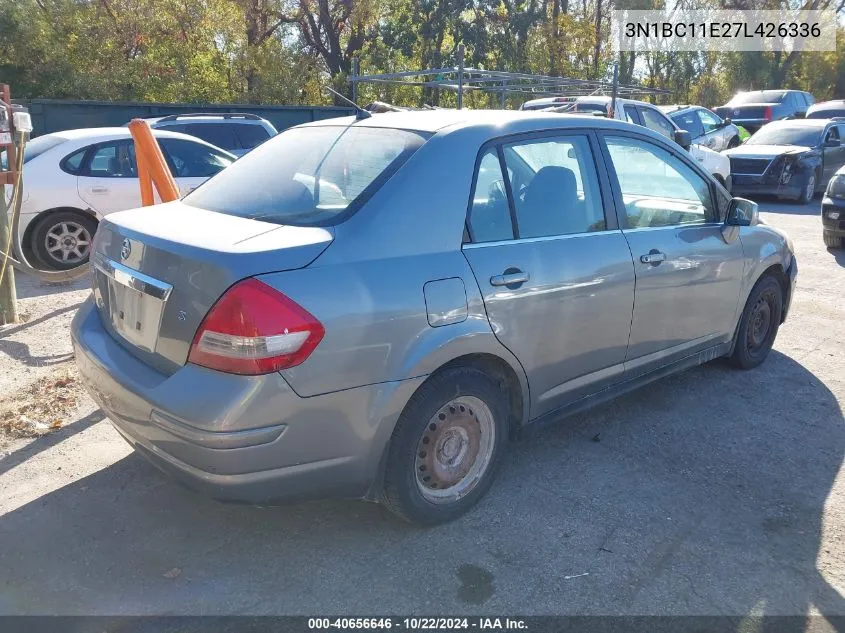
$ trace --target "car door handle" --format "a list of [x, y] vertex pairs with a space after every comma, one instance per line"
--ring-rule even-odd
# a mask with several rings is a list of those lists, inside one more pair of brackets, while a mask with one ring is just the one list
[[666, 260], [666, 256], [664, 253], [654, 250], [653, 250], [647, 254], [641, 255], [640, 260], [642, 263], [656, 265]]
[[529, 274], [522, 271], [516, 271], [512, 272], [508, 272], [500, 275], [491, 276], [490, 280], [490, 284], [494, 286], [502, 286], [521, 285], [529, 280]]
[[108, 187], [100, 186], [95, 186], [91, 188], [91, 192], [94, 193], [108, 193], [109, 191]]

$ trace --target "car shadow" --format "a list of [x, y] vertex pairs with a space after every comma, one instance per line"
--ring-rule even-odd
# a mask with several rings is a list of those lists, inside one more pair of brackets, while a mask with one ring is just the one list
[[828, 248], [827, 250], [833, 257], [834, 261], [838, 263], [841, 266], [845, 267], [845, 248], [841, 248], [837, 249]]
[[[845, 455], [845, 419], [835, 397], [811, 370], [775, 351], [760, 369], [742, 373], [717, 362], [682, 373], [537, 433], [513, 446], [492, 489], [476, 508], [456, 522], [422, 530], [398, 521], [377, 505], [354, 501], [321, 501], [278, 507], [223, 505], [193, 493], [168, 480], [135, 454], [7, 512], [0, 521], [0, 613], [41, 614], [287, 614], [444, 613], [748, 615], [803, 615], [813, 608], [826, 615], [845, 615], [845, 600], [821, 572], [835, 573], [821, 545], [828, 497]], [[778, 619], [777, 631], [804, 631], [800, 617], [793, 626]]]
[[69, 291], [83, 290], [91, 288], [92, 283], [90, 275], [85, 275], [81, 278], [70, 282], [49, 282], [43, 281], [29, 274], [15, 270], [16, 291], [18, 299], [26, 299], [53, 295]]

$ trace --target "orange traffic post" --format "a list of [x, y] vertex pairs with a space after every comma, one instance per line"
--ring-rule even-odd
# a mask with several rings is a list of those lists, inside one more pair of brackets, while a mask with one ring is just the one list
[[137, 169], [140, 182], [142, 205], [147, 206], [154, 204], [154, 200], [152, 188], [153, 183], [158, 192], [161, 202], [168, 202], [180, 199], [179, 190], [166, 162], [159, 146], [152, 133], [150, 126], [146, 121], [139, 119], [133, 119], [128, 126], [135, 143]]

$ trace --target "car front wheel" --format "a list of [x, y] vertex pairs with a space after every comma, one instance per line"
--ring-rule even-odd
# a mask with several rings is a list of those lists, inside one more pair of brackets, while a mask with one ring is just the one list
[[68, 270], [87, 263], [93, 242], [93, 238], [97, 228], [96, 220], [81, 212], [69, 211], [60, 211], [50, 213], [40, 220], [32, 233], [31, 247], [37, 258], [49, 270]]
[[508, 439], [508, 404], [503, 391], [497, 382], [479, 370], [467, 367], [456, 367], [444, 370], [428, 379], [413, 396], [400, 417], [391, 439], [385, 473], [384, 502], [389, 509], [407, 521], [424, 525], [434, 525], [453, 520], [469, 510], [488, 490], [504, 454]]
[[797, 199], [798, 202], [802, 204], [807, 204], [812, 200], [815, 194], [816, 178], [815, 172], [811, 172], [808, 176], [803, 190]]
[[829, 231], [823, 231], [823, 239], [824, 243], [828, 248], [833, 249], [837, 249], [845, 247], [845, 239], [842, 238]]
[[772, 347], [780, 325], [783, 307], [783, 290], [777, 279], [767, 274], [758, 281], [750, 293], [739, 324], [733, 353], [729, 359], [736, 368], [749, 369], [759, 366], [767, 357]]

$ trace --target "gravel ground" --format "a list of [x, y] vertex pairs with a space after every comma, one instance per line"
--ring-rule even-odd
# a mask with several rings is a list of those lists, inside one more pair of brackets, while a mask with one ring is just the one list
[[[180, 488], [132, 453], [89, 401], [83, 401], [72, 424], [34, 440], [11, 439], [0, 452], [0, 614], [312, 614], [433, 613], [556, 614], [845, 614], [845, 423], [842, 406], [845, 401], [845, 252], [834, 254], [822, 247], [818, 203], [805, 207], [767, 202], [762, 217], [793, 235], [799, 263], [799, 284], [790, 315], [766, 364], [751, 372], [734, 371], [717, 362], [680, 374], [514, 444], [495, 487], [476, 509], [457, 522], [427, 531], [400, 523], [376, 505], [350, 501], [326, 501], [276, 508], [222, 505]], [[19, 281], [26, 324], [0, 330], [0, 393], [7, 395], [62, 367], [70, 350], [66, 329], [74, 309], [87, 293], [86, 283], [58, 291]]]

